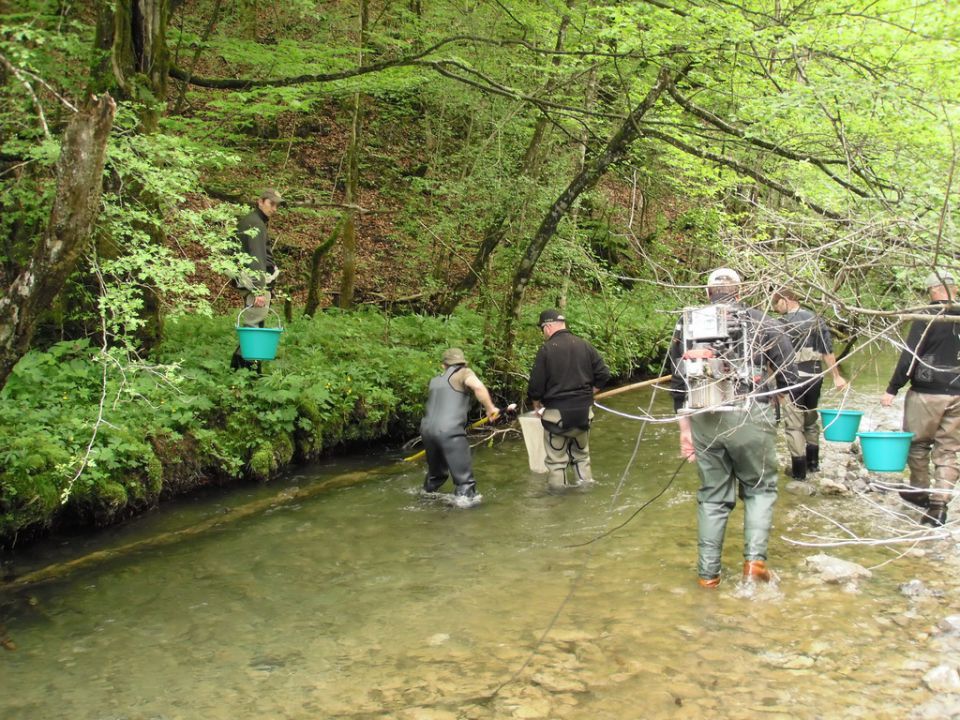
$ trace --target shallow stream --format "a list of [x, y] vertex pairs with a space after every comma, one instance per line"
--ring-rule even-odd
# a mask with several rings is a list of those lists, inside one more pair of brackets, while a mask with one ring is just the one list
[[[869, 534], [874, 518], [859, 499], [781, 494], [769, 556], [780, 582], [753, 593], [740, 586], [742, 510], [731, 517], [723, 560], [728, 579], [714, 592], [696, 586], [696, 470], [684, 465], [663, 495], [611, 536], [576, 548], [630, 518], [640, 506], [661, 491], [678, 469], [676, 425], [643, 424], [600, 412], [591, 438], [597, 486], [561, 497], [544, 494], [544, 477], [528, 472], [523, 443], [516, 439], [476, 449], [475, 466], [483, 503], [466, 511], [417, 495], [423, 468], [395, 462], [397, 456], [340, 460], [304, 470], [286, 481], [188, 499], [117, 529], [59, 548], [45, 545], [20, 558], [17, 569], [174, 530], [295, 486], [301, 488], [347, 472], [370, 469], [371, 479], [273, 508], [167, 546], [131, 553], [75, 572], [60, 580], [0, 596], [0, 621], [17, 650], [0, 652], [0, 718], [26, 720], [400, 718], [569, 718], [621, 720], [627, 718], [903, 718], [932, 695], [919, 680], [928, 666], [927, 634], [939, 618], [957, 611], [955, 562], [946, 574], [943, 553], [956, 554], [947, 542], [897, 558], [904, 549], [856, 546], [825, 550], [875, 570], [857, 589], [821, 583], [804, 559], [820, 551], [786, 541], [837, 530], [805, 506]], [[669, 415], [666, 394], [644, 391], [611, 398], [612, 408]], [[917, 577], [936, 591], [924, 598], [907, 598], [898, 585]], [[861, 383], [860, 391], [878, 397], [883, 388]], [[643, 434], [635, 461], [627, 467], [641, 429]]]

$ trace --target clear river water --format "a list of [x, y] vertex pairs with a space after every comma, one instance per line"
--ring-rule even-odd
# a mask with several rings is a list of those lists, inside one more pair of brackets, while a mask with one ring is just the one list
[[[678, 462], [676, 424], [645, 424], [599, 412], [591, 439], [597, 486], [558, 497], [544, 493], [544, 477], [528, 471], [523, 442], [515, 438], [475, 449], [475, 468], [483, 503], [466, 511], [418, 494], [423, 466], [398, 463], [399, 453], [329, 460], [274, 483], [197, 495], [99, 535], [35, 546], [18, 558], [17, 571], [190, 526], [291, 488], [305, 488], [350, 473], [369, 477], [293, 502], [284, 502], [177, 542], [127, 553], [77, 570], [57, 580], [0, 595], [0, 624], [14, 650], [0, 650], [0, 718], [7, 720], [189, 720], [368, 718], [452, 719], [529, 718], [627, 719], [632, 718], [903, 718], [932, 696], [920, 680], [930, 661], [926, 642], [937, 619], [957, 611], [955, 568], [944, 578], [943, 551], [955, 552], [951, 543], [910, 551], [858, 545], [825, 549], [830, 554], [874, 569], [856, 588], [822, 583], [804, 560], [819, 551], [790, 541], [833, 530], [827, 516], [868, 534], [883, 522], [857, 497], [780, 495], [769, 559], [780, 580], [755, 592], [740, 586], [742, 511], [738, 506], [730, 522], [724, 556], [726, 579], [715, 592], [696, 586], [696, 468]], [[610, 399], [610, 406], [629, 413], [671, 414], [666, 393], [644, 390]], [[925, 598], [906, 597], [898, 586], [917, 577], [938, 591]], [[883, 388], [874, 380], [861, 380], [857, 391], [874, 403]], [[626, 525], [607, 537], [584, 544], [629, 519]], [[661, 497], [637, 512], [677, 475]]]

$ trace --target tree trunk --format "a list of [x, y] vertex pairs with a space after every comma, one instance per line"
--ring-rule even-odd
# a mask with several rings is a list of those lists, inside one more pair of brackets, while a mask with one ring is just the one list
[[[504, 238], [513, 218], [523, 214], [532, 193], [525, 193], [517, 204], [515, 196], [511, 196], [502, 206], [487, 226], [480, 246], [473, 260], [462, 277], [454, 286], [451, 292], [442, 301], [438, 309], [440, 314], [448, 315], [453, 313], [458, 304], [466, 297], [486, 274], [492, 255]], [[549, 123], [547, 116], [541, 115], [538, 120], [526, 149], [521, 163], [520, 174], [536, 182], [544, 155], [543, 145]], [[561, 20], [555, 45], [557, 51], [562, 50], [564, 35], [570, 21], [569, 15], [565, 14]], [[560, 59], [558, 55], [552, 61], [555, 66], [559, 66]], [[567, 2], [567, 7], [571, 7], [571, 2]]]
[[499, 335], [501, 351], [497, 354], [508, 367], [516, 337], [515, 323], [518, 318], [524, 293], [540, 256], [562, 220], [582, 193], [593, 188], [610, 167], [624, 156], [632, 144], [641, 134], [640, 123], [645, 114], [652, 108], [669, 83], [675, 81], [674, 73], [663, 67], [660, 72], [657, 81], [639, 105], [632, 110], [602, 152], [578, 173], [549, 209], [526, 249], [515, 272], [504, 312], [502, 329]]
[[[354, 99], [353, 115], [349, 148], [345, 202], [351, 208], [347, 210], [346, 222], [343, 233], [342, 258], [342, 271], [339, 302], [339, 308], [348, 309], [352, 307], [355, 287], [357, 240], [357, 220], [360, 214], [355, 208], [359, 206], [359, 174], [358, 163], [360, 132], [362, 121], [362, 101], [360, 93], [355, 93]], [[368, 20], [368, 0], [360, 0], [360, 46], [358, 64], [363, 66]]]
[[169, 0], [116, 0], [115, 4], [112, 51], [114, 75], [122, 98], [143, 102], [144, 109], [141, 119], [143, 130], [148, 133], [156, 130], [166, 102], [168, 76], [170, 60], [166, 40], [166, 31], [169, 14]]
[[[556, 306], [562, 312], [566, 308], [572, 269], [572, 259], [568, 258], [565, 267], [560, 292], [558, 296]], [[586, 164], [587, 144], [589, 137], [588, 132], [585, 127], [581, 132], [578, 144], [575, 165], [575, 174], [581, 173]], [[596, 96], [596, 68], [592, 68], [589, 73], [585, 97], [585, 106], [588, 110], [592, 110], [595, 104]], [[580, 206], [579, 199], [575, 204], [571, 213], [571, 221], [574, 242], [576, 242]]]
[[319, 289], [320, 279], [320, 265], [323, 257], [335, 243], [344, 229], [347, 217], [345, 214], [337, 223], [330, 235], [321, 245], [314, 249], [311, 258], [311, 268], [308, 291], [304, 315], [313, 316], [319, 307], [320, 303]]
[[64, 132], [60, 155], [56, 167], [57, 188], [48, 226], [29, 263], [0, 298], [0, 388], [4, 385], [15, 364], [29, 349], [39, 315], [51, 305], [90, 241], [94, 224], [100, 211], [102, 184], [107, 144], [116, 108], [114, 101], [108, 94], [91, 99], [73, 119]]

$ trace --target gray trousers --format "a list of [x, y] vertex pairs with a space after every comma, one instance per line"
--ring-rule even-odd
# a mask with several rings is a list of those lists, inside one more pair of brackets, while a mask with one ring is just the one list
[[701, 578], [710, 579], [720, 576], [722, 548], [727, 521], [739, 495], [744, 504], [744, 543], [743, 554], [745, 560], [765, 560], [777, 493], [778, 467], [775, 448], [776, 430], [774, 409], [768, 404], [752, 404], [749, 409], [695, 414], [690, 418], [701, 486], [698, 492], [698, 573]]
[[910, 445], [908, 460], [911, 486], [925, 490], [931, 487], [930, 469], [931, 459], [933, 466], [933, 481], [932, 489], [942, 491], [931, 493], [931, 501], [947, 504], [952, 499], [952, 492], [960, 476], [957, 454], [960, 449], [960, 396], [929, 394], [910, 390], [906, 393], [903, 422], [903, 430], [915, 433]]
[[[243, 326], [248, 327], [259, 327], [262, 322], [266, 319], [270, 309], [271, 293], [267, 290], [257, 293], [247, 292], [244, 298], [245, 304], [245, 309], [240, 318]], [[255, 298], [261, 295], [265, 297], [265, 303], [263, 307], [254, 307]]]
[[455, 495], [473, 497], [476, 493], [476, 483], [473, 476], [471, 450], [465, 434], [461, 433], [456, 435], [446, 436], [423, 435], [422, 439], [426, 453], [428, 470], [423, 489], [427, 492], [437, 492], [450, 475], [455, 486]]
[[[589, 451], [589, 430], [575, 429], [565, 430], [559, 433], [544, 429], [545, 465], [548, 471], [547, 478], [548, 488], [555, 490], [587, 484], [593, 481]], [[542, 419], [555, 425], [561, 425], [561, 411], [554, 409], [545, 409]], [[566, 467], [573, 467], [573, 476], [568, 480]], [[593, 418], [592, 408], [589, 413], [589, 419]]]

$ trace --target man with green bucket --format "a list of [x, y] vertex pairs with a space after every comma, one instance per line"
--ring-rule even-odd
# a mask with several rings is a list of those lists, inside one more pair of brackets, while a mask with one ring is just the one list
[[[269, 288], [279, 272], [274, 262], [268, 227], [269, 220], [274, 214], [282, 201], [282, 197], [276, 190], [269, 188], [261, 192], [255, 209], [238, 221], [237, 236], [239, 249], [245, 256], [245, 269], [233, 278], [234, 284], [244, 295], [245, 310], [241, 315], [241, 324], [246, 327], [261, 327], [269, 312], [271, 296]], [[238, 346], [231, 359], [231, 368], [236, 369], [254, 367], [255, 363], [244, 359]], [[259, 369], [259, 360], [255, 365]]]
[[811, 311], [801, 307], [797, 296], [792, 289], [784, 287], [775, 291], [772, 296], [773, 309], [782, 315], [781, 321], [795, 351], [795, 360], [802, 385], [795, 402], [786, 402], [782, 405], [786, 442], [791, 458], [791, 476], [794, 480], [805, 481], [808, 473], [819, 471], [820, 445], [820, 424], [817, 410], [825, 371], [830, 372], [836, 389], [842, 390], [847, 386], [847, 382], [840, 373], [834, 352], [831, 335], [825, 321]]
[[[936, 527], [945, 525], [947, 517], [947, 506], [960, 475], [957, 454], [960, 449], [960, 323], [953, 321], [934, 321], [937, 316], [960, 316], [955, 275], [947, 271], [934, 271], [927, 276], [926, 283], [931, 302], [927, 312], [931, 319], [914, 321], [881, 404], [889, 408], [898, 390], [909, 380], [910, 386], [905, 399], [902, 429], [913, 433], [908, 456], [911, 489], [900, 493], [902, 498], [926, 510], [920, 522]], [[930, 477], [930, 459], [933, 463], [933, 486]]]

